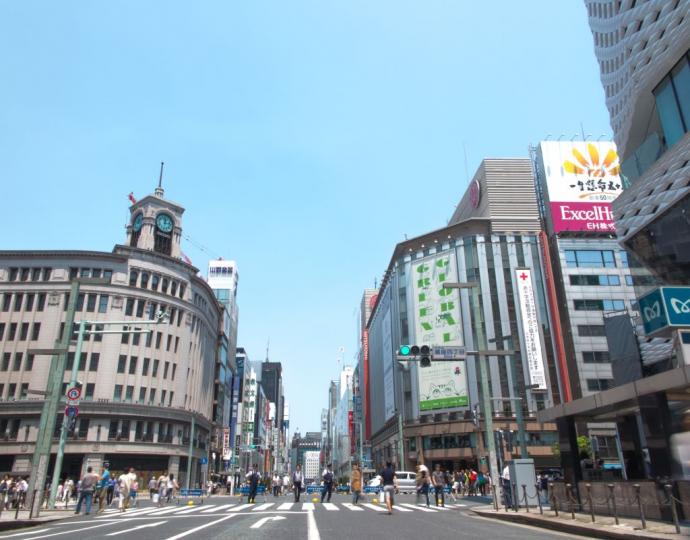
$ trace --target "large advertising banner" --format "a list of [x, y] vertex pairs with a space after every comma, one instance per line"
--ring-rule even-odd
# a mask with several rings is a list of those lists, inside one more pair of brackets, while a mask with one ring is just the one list
[[547, 390], [545, 371], [542, 350], [542, 344], [533, 285], [531, 269], [523, 268], [517, 268], [515, 272], [519, 304], [522, 322], [522, 328], [525, 346], [523, 353], [523, 359], [527, 362], [530, 379], [530, 384], [535, 385], [541, 390]]
[[545, 141], [540, 143], [554, 233], [569, 231], [614, 232], [615, 226], [611, 203], [622, 191], [619, 157], [614, 142], [575, 142]]
[[382, 355], [383, 363], [384, 387], [384, 407], [385, 421], [393, 416], [395, 412], [394, 381], [394, 367], [390, 305], [390, 303], [382, 322], [382, 345], [383, 351]]
[[[441, 346], [462, 346], [464, 343], [462, 335], [460, 309], [457, 289], [443, 289], [443, 282], [458, 282], [455, 252], [450, 251], [445, 253], [417, 261], [413, 263], [411, 277], [412, 283], [415, 326], [414, 336], [416, 345]], [[431, 366], [418, 368], [419, 404], [421, 411], [426, 411], [469, 406], [465, 361], [432, 361]]]

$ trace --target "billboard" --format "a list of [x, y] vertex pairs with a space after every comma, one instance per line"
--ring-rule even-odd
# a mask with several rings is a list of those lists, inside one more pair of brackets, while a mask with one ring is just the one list
[[[415, 320], [414, 336], [416, 345], [443, 346], [464, 346], [461, 329], [461, 317], [457, 291], [453, 289], [443, 289], [443, 282], [458, 282], [455, 252], [451, 251], [413, 262], [411, 274]], [[469, 406], [465, 361], [431, 362], [429, 367], [418, 367], [419, 406], [421, 411], [426, 411]]]
[[539, 143], [544, 175], [545, 187], [548, 194], [549, 208], [554, 233], [570, 231], [585, 232], [615, 232], [615, 226], [611, 203], [622, 191], [619, 157], [614, 142], [575, 142], [546, 141]]
[[547, 389], [540, 331], [533, 285], [531, 268], [516, 268], [515, 273], [515, 279], [521, 316], [522, 329], [525, 346], [523, 357], [527, 363], [531, 385], [537, 385], [538, 389], [543, 390]]

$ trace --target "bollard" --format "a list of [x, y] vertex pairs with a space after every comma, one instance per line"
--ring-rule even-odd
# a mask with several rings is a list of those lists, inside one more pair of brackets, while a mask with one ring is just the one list
[[525, 484], [522, 484], [523, 494], [523, 496], [525, 504], [526, 512], [529, 513], [529, 502], [527, 497], [526, 486]]
[[591, 493], [591, 484], [587, 483], [585, 485], [587, 489], [587, 497], [590, 508], [591, 518], [593, 524], [595, 521], [595, 515], [593, 505], [593, 501]]
[[617, 505], [615, 497], [614, 484], [608, 484], [607, 487], [609, 488], [610, 494], [610, 499], [612, 500], [613, 506], [613, 513], [616, 525], [619, 525], [619, 520], [617, 508]]
[[633, 486], [635, 490], [638, 503], [638, 507], [640, 514], [641, 523], [642, 529], [646, 529], [646, 521], [644, 513], [643, 505], [641, 501], [641, 496], [640, 492], [641, 488], [639, 484], [634, 484]]
[[539, 510], [541, 515], [543, 515], [542, 496], [540, 485], [538, 483], [534, 485], [536, 490], [538, 500]]
[[572, 495], [571, 491], [572, 485], [570, 484], [566, 484], [566, 495], [568, 499], [569, 510], [571, 514], [571, 519], [575, 520], [575, 517], [574, 506], [572, 502]]
[[498, 500], [497, 495], [496, 486], [492, 484], [491, 486], [495, 511], [498, 511]]
[[677, 511], [676, 505], [674, 499], [672, 492], [672, 486], [669, 484], [664, 485], [664, 489], [666, 492], [669, 502], [671, 506], [673, 521], [676, 531], [676, 533], [680, 534], [680, 529]]
[[19, 496], [16, 500], [16, 509], [14, 519], [17, 521], [20, 508], [20, 501]]
[[555, 516], [558, 517], [559, 513], [558, 508], [558, 502], [554, 489], [554, 484], [550, 482], [549, 486], [549, 490], [551, 494], [551, 500], [552, 508], [553, 508], [555, 512]]

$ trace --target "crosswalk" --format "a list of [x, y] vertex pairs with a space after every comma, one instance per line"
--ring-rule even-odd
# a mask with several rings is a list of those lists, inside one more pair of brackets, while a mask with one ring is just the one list
[[[386, 512], [388, 508], [383, 504], [375, 504], [366, 502], [355, 505], [351, 503], [335, 503], [331, 502], [319, 503], [306, 502], [302, 503], [285, 502], [283, 503], [239, 503], [216, 505], [218, 504], [205, 504], [190, 506], [156, 507], [138, 508], [124, 512], [114, 509], [108, 509], [97, 517], [102, 518], [135, 517], [184, 516], [207, 515], [212, 516], [229, 513], [260, 513], [267, 512], [271, 513], [290, 512], [360, 512], [367, 511], [379, 513]], [[407, 503], [402, 503], [394, 505], [394, 511], [405, 513], [414, 512], [432, 513], [437, 512], [443, 512], [467, 507], [467, 505], [458, 503], [448, 504], [444, 507], [426, 506]]]

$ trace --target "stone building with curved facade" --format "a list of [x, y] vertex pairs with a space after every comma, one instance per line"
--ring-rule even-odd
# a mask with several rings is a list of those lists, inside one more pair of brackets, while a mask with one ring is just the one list
[[[112, 252], [78, 251], [0, 251], [0, 473], [29, 473], [49, 372], [50, 357], [31, 354], [32, 350], [53, 348], [63, 333], [71, 281], [79, 277], [105, 278], [105, 284], [81, 284], [74, 322], [88, 321], [90, 330], [99, 330], [108, 321], [132, 321], [127, 326], [110, 326], [106, 329], [152, 329], [152, 333], [127, 333], [87, 334], [80, 358], [69, 352], [62, 390], [67, 389], [72, 367], [76, 361], [82, 391], [75, 428], [66, 441], [63, 476], [75, 477], [88, 465], [99, 467], [107, 460], [115, 472], [133, 466], [147, 479], [149, 475], [169, 471], [185, 482], [187, 476], [191, 437], [192, 481], [200, 479], [200, 458], [207, 456], [211, 439], [216, 359], [222, 322], [222, 308], [206, 281], [198, 275], [198, 269], [183, 260], [180, 248], [183, 207], [164, 198], [163, 188], [131, 205], [126, 244], [115, 246]], [[51, 461], [51, 470], [63, 418], [62, 405], [56, 418]], [[149, 326], [137, 324], [152, 319], [161, 311], [169, 315], [164, 322]]]

